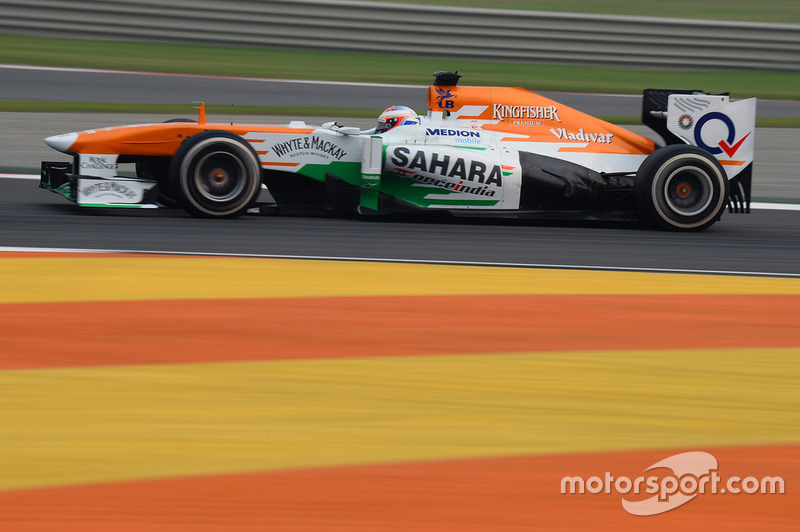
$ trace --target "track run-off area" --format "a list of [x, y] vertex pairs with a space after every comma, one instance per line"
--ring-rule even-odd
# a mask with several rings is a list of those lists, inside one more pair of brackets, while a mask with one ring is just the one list
[[[790, 530], [796, 528], [800, 463], [800, 278], [776, 277], [241, 257], [5, 250], [0, 253], [0, 321], [3, 325], [1, 371], [0, 530], [455, 530], [616, 529]], [[669, 469], [644, 470], [665, 458], [693, 450], [712, 454], [721, 477], [782, 477], [786, 493], [706, 493], [671, 511], [638, 517], [623, 510], [622, 499], [644, 500], [651, 494], [561, 493], [563, 477], [670, 475]]]

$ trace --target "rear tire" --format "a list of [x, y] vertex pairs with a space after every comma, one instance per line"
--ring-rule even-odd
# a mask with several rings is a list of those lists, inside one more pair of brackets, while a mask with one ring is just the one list
[[245, 212], [256, 199], [261, 187], [261, 166], [258, 156], [251, 146], [239, 136], [223, 131], [206, 131], [187, 139], [173, 157], [170, 170], [171, 188], [177, 192], [182, 206], [191, 214], [202, 217], [223, 217], [230, 218], [238, 216]]
[[643, 218], [652, 222], [663, 229], [682, 231], [701, 231], [711, 226], [721, 217], [727, 203], [728, 195], [728, 178], [720, 162], [706, 151], [694, 146], [682, 145], [670, 145], [654, 151], [643, 163], [636, 174], [634, 188], [637, 209]]

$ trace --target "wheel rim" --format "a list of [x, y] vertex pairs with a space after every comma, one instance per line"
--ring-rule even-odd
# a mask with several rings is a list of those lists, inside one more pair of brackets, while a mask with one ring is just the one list
[[229, 153], [220, 151], [207, 154], [200, 159], [194, 169], [193, 178], [196, 190], [206, 199], [215, 202], [224, 202], [236, 197], [241, 192], [245, 185], [247, 171], [243, 162]]
[[664, 182], [664, 196], [667, 206], [675, 212], [683, 216], [692, 216], [702, 213], [711, 204], [713, 197], [713, 182], [711, 176], [699, 167], [692, 166], [690, 167], [683, 167], [670, 174]]

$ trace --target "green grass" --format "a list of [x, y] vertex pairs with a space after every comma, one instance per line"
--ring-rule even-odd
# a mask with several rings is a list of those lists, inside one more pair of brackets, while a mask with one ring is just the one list
[[[796, 0], [769, 0], [758, 2], [739, 0], [635, 0], [502, 0], [498, 0], [488, 3], [484, 0], [401, 0], [405, 3], [464, 7], [529, 10], [561, 12], [681, 18], [786, 23], [800, 23], [800, 9]], [[372, 0], [379, 2], [393, 2], [396, 0]]]
[[7, 63], [131, 70], [172, 73], [396, 83], [429, 84], [432, 80], [431, 73], [437, 70], [459, 70], [464, 76], [464, 83], [474, 85], [520, 86], [533, 90], [547, 90], [636, 93], [647, 87], [697, 88], [711, 92], [730, 91], [734, 97], [757, 97], [800, 100], [800, 73], [781, 72], [703, 71], [677, 71], [489, 62], [415, 56], [348, 52], [334, 52], [151, 43], [58, 39], [0, 35], [0, 63]]

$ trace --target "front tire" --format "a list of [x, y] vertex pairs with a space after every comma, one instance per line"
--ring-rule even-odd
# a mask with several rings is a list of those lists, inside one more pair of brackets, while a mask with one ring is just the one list
[[635, 176], [634, 192], [637, 208], [641, 216], [664, 229], [682, 231], [701, 231], [713, 225], [721, 216], [727, 203], [728, 193], [728, 181], [725, 171], [719, 161], [706, 151], [694, 146], [680, 145], [670, 145], [657, 150], [647, 157]]
[[187, 139], [174, 156], [171, 164], [170, 175], [173, 190], [177, 191], [182, 206], [191, 214], [201, 217], [223, 217], [230, 218], [238, 216], [245, 212], [255, 200], [259, 192], [261, 183], [261, 166], [257, 155], [251, 146], [239, 136], [223, 131], [207, 131]]

